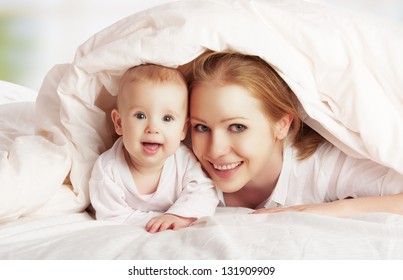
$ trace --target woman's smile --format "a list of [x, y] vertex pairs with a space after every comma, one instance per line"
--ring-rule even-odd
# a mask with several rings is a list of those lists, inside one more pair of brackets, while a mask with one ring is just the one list
[[217, 176], [222, 179], [227, 179], [233, 176], [240, 168], [243, 163], [243, 161], [239, 161], [237, 162], [221, 164], [210, 163], [212, 167], [213, 171], [216, 175]]
[[220, 170], [229, 170], [233, 169], [237, 167], [241, 164], [242, 164], [242, 161], [240, 161], [238, 162], [222, 164], [216, 164], [212, 163], [215, 169]]

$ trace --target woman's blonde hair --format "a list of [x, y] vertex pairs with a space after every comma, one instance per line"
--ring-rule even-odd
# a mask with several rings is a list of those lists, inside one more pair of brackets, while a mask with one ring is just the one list
[[304, 159], [312, 155], [316, 150], [319, 144], [324, 140], [321, 136], [308, 126], [303, 124], [299, 116], [299, 103], [297, 98], [291, 89], [273, 68], [260, 57], [230, 52], [214, 52], [208, 51], [197, 58], [190, 64], [182, 68], [189, 82], [190, 90], [204, 84], [222, 86], [229, 84], [236, 84], [243, 87], [249, 91], [251, 95], [261, 101], [264, 111], [271, 122], [276, 122], [286, 115], [291, 115], [293, 118], [288, 135], [288, 139], [297, 150], [299, 159]]

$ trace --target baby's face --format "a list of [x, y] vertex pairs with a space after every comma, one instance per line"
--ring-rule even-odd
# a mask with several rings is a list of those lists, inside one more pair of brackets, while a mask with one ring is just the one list
[[176, 151], [187, 132], [187, 103], [188, 93], [185, 85], [172, 82], [159, 83], [145, 81], [147, 82], [133, 82], [125, 85], [119, 99], [119, 112], [121, 119], [122, 132], [124, 144], [131, 157], [131, 160], [134, 165], [149, 166], [162, 165], [168, 157]]

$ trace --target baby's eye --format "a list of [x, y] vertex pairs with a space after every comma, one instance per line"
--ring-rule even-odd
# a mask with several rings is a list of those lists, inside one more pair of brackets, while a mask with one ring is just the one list
[[144, 113], [140, 112], [136, 113], [133, 115], [138, 119], [146, 119], [146, 115]]
[[239, 124], [233, 124], [229, 126], [229, 130], [232, 132], [239, 133], [244, 131], [244, 129], [245, 131], [247, 127], [245, 125]]
[[209, 127], [206, 126], [202, 124], [198, 124], [194, 125], [194, 130], [196, 130], [198, 132], [206, 132], [210, 131]]
[[173, 116], [167, 115], [166, 115], [163, 117], [163, 121], [166, 122], [170, 122], [174, 120]]

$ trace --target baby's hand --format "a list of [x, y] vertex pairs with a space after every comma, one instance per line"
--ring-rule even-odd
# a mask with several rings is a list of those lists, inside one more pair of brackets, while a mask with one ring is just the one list
[[146, 226], [146, 230], [151, 233], [154, 233], [162, 231], [171, 229], [174, 230], [178, 230], [178, 229], [187, 227], [192, 223], [198, 219], [194, 218], [189, 218], [178, 216], [171, 214], [163, 214], [163, 215], [156, 217], [152, 218], [147, 224]]

